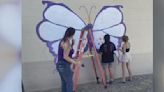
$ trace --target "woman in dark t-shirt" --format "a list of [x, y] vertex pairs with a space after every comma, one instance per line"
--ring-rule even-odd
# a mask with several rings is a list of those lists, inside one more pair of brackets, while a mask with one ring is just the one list
[[113, 44], [115, 43], [110, 42], [110, 37], [108, 34], [104, 36], [104, 38], [105, 42], [101, 45], [99, 51], [101, 55], [101, 60], [105, 75], [106, 82], [107, 81], [107, 77], [106, 79], [107, 75], [107, 71], [108, 73], [109, 71], [110, 79], [109, 83], [111, 84], [113, 82], [114, 78], [113, 76], [112, 65], [114, 61], [114, 52], [116, 49], [115, 45]]

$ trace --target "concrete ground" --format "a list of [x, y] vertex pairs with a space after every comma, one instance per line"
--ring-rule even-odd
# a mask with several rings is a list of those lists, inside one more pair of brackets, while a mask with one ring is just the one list
[[[124, 84], [125, 83], [121, 83], [121, 79], [120, 78], [115, 80], [113, 83], [114, 84], [109, 85], [109, 83], [107, 89], [103, 89], [105, 88], [100, 84], [94, 83], [82, 84], [78, 86], [78, 92], [153, 92], [153, 76], [152, 74], [148, 74], [146, 75], [141, 75], [135, 76], [133, 77], [133, 81], [128, 81]], [[60, 89], [50, 89], [52, 90], [42, 91], [36, 91], [39, 92], [61, 92]]]

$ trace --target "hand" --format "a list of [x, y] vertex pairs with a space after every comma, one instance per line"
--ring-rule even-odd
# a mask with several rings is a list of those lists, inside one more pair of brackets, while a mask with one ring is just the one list
[[77, 54], [76, 56], [73, 57], [74, 60], [75, 58], [75, 62], [78, 58]]
[[77, 64], [80, 65], [80, 62], [76, 59], [73, 60], [75, 61], [74, 64], [77, 65]]
[[73, 63], [71, 66], [71, 69], [74, 73], [75, 67], [75, 65]]
[[120, 64], [121, 63], [119, 57], [117, 57], [118, 64]]
[[119, 66], [121, 64], [123, 63], [120, 61], [118, 61]]

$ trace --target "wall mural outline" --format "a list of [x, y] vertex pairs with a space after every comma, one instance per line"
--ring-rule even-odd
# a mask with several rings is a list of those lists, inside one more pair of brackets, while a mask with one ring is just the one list
[[[59, 26], [55, 28], [61, 27], [58, 29], [62, 29], [60, 31], [63, 31], [63, 33], [65, 32], [66, 28], [70, 27], [74, 27], [76, 29], [76, 33], [75, 38], [78, 39], [79, 36], [81, 32], [87, 29], [91, 29], [92, 30], [92, 34], [94, 38], [95, 43], [97, 48], [97, 50], [103, 41], [103, 34], [104, 36], [107, 32], [110, 36], [111, 35], [111, 39], [115, 44], [117, 46], [119, 45], [120, 37], [124, 35], [126, 31], [126, 27], [124, 21], [123, 13], [120, 8], [123, 8], [123, 6], [121, 5], [108, 6], [104, 6], [97, 14], [92, 25], [92, 23], [85, 23], [79, 15], [78, 15], [69, 8], [69, 7], [62, 3], [56, 3], [49, 1], [42, 1], [43, 5], [47, 5], [43, 12], [43, 18], [38, 24], [36, 28], [36, 31], [38, 36], [43, 42], [47, 44], [47, 48], [48, 47], [51, 54], [55, 57], [57, 56], [57, 52], [59, 41], [61, 40], [62, 36], [62, 34], [59, 38], [61, 39], [56, 39], [55, 34], [56, 36], [55, 32], [59, 35], [59, 30], [57, 29], [55, 30], [57, 31], [48, 33], [48, 31], [44, 32], [45, 30], [49, 30], [53, 28], [47, 27], [46, 26], [48, 25], [45, 23], [48, 23], [57, 26]], [[79, 24], [81, 25], [73, 25], [69, 26], [66, 24], [67, 25], [62, 25], [62, 21], [58, 23], [55, 23], [51, 20], [46, 18], [50, 18], [46, 14], [49, 9], [53, 8], [53, 6], [55, 11], [55, 7], [60, 7], [64, 10], [63, 11], [67, 10], [69, 12], [66, 14], [73, 14], [73, 17], [71, 18], [75, 17], [79, 19], [76, 19], [80, 21]], [[116, 11], [114, 12], [118, 14], [118, 21], [116, 17], [115, 19], [119, 22], [117, 23], [107, 27], [103, 28], [96, 29], [96, 24], [99, 19], [100, 23], [101, 17], [105, 15], [104, 11]], [[112, 35], [113, 34], [116, 32], [111, 33], [113, 32], [112, 28], [115, 28], [120, 25], [121, 26], [122, 26], [121, 32], [116, 33], [116, 35]], [[75, 42], [75, 53], [77, 52], [76, 50], [78, 42], [78, 40], [77, 39]], [[44, 37], [43, 33], [49, 34], [48, 35]], [[91, 9], [90, 12], [88, 14], [89, 17], [92, 17], [90, 16], [91, 12]], [[56, 13], [57, 14], [61, 13], [60, 12], [61, 11], [56, 11], [59, 13]], [[108, 23], [105, 23], [104, 24], [103, 26], [107, 26], [105, 24], [108, 24]], [[103, 21], [105, 21], [106, 20], [102, 17]], [[46, 25], [44, 29], [43, 23], [44, 24]], [[63, 18], [67, 16], [61, 16]], [[53, 37], [52, 38], [49, 36], [55, 36]], [[89, 41], [88, 39], [88, 43], [91, 44]], [[99, 38], [96, 37], [101, 37], [101, 39]], [[99, 24], [97, 24], [97, 25], [101, 25]], [[51, 34], [54, 33], [54, 35]], [[49, 39], [48, 37], [49, 37], [51, 38]], [[90, 37], [87, 38], [90, 39]], [[108, 15], [107, 13], [106, 16]], [[51, 15], [50, 13], [49, 15]], [[74, 22], [76, 22], [75, 20]], [[53, 30], [54, 31], [54, 27]], [[111, 30], [109, 30], [110, 28]], [[55, 15], [55, 12], [54, 14]], [[81, 28], [78, 28], [79, 27]], [[100, 34], [102, 35], [99, 35]]]

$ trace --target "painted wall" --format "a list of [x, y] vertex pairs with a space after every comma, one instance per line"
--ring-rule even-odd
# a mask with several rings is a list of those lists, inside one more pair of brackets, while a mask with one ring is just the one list
[[[93, 12], [91, 19], [92, 23], [96, 15], [101, 8], [106, 5], [122, 5], [125, 7], [122, 10], [124, 14], [124, 22], [126, 23], [127, 29], [127, 35], [129, 35], [130, 40], [132, 47], [131, 51], [133, 59], [131, 63], [133, 71], [133, 74], [137, 75], [138, 74], [143, 74], [152, 73], [153, 71], [153, 62], [152, 58], [153, 46], [153, 35], [152, 37], [153, 30], [153, 26], [152, 28], [153, 22], [153, 10], [152, 12], [153, 5], [152, 0], [136, 0], [138, 1], [131, 0], [127, 1], [127, 0], [86, 0], [80, 1], [74, 0], [53, 0], [54, 2], [58, 2], [66, 4], [69, 7], [76, 13], [86, 22], [87, 22], [87, 15], [85, 11], [79, 9], [80, 6], [85, 5], [88, 9], [95, 4], [96, 8]], [[23, 0], [23, 34], [23, 42], [22, 40], [23, 46], [23, 59], [22, 57], [23, 63], [23, 78], [25, 86], [25, 89], [29, 91], [32, 90], [45, 90], [51, 88], [55, 88], [60, 86], [60, 79], [58, 75], [57, 71], [55, 71], [55, 67], [53, 62], [53, 58], [48, 49], [44, 43], [40, 41], [36, 34], [36, 31], [35, 31], [37, 23], [42, 19], [42, 13], [45, 7], [42, 5], [41, 0]], [[94, 74], [91, 63], [89, 59], [85, 59], [87, 60], [84, 60], [86, 66], [81, 71], [81, 75], [82, 75], [79, 83], [83, 83], [95, 80], [94, 75]], [[115, 66], [116, 70], [116, 72], [115, 76], [118, 77], [120, 76], [120, 66], [116, 64]]]

